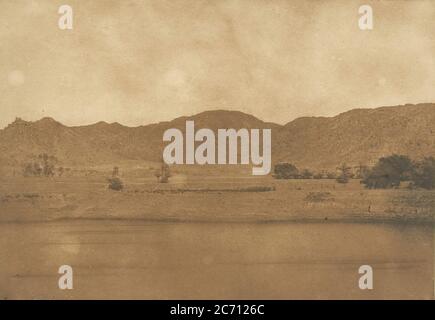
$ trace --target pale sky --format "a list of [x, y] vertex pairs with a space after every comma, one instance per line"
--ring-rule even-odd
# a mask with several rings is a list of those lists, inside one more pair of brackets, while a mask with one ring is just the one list
[[[265, 121], [285, 123], [297, 117], [317, 115], [331, 116], [353, 108], [392, 105], [435, 101], [435, 1], [349, 1], [279, 1], [269, 0], [223, 1], [188, 1], [24, 0], [0, 0], [0, 129], [19, 116], [29, 121], [49, 116], [67, 125], [89, 124], [100, 121], [117, 122], [132, 126], [167, 120], [212, 109], [240, 110], [254, 115]], [[374, 15], [374, 30], [363, 31], [358, 28], [358, 7], [363, 4], [371, 4]], [[73, 30], [59, 30], [57, 9], [63, 4], [69, 4], [74, 10]]]

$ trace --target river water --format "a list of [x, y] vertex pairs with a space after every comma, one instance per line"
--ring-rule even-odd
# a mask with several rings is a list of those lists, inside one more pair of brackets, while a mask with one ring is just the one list
[[[369, 298], [388, 298], [431, 299], [433, 295], [434, 254], [432, 226], [389, 224], [310, 223], [155, 223], [136, 221], [83, 220], [42, 223], [0, 223], [0, 299], [34, 298], [41, 299], [98, 298], [121, 299], [269, 299], [336, 298], [340, 299]], [[73, 290], [58, 290], [58, 267], [69, 264], [73, 269]], [[360, 290], [358, 284], [360, 265], [369, 265], [373, 268], [374, 290]]]

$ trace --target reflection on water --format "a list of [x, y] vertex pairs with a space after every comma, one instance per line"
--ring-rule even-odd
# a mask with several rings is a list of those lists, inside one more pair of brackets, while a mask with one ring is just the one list
[[[433, 226], [410, 226], [394, 224], [298, 223], [260, 224], [154, 223], [121, 221], [69, 221], [63, 222], [20, 224], [0, 224], [0, 299], [30, 298], [109, 298], [180, 299], [211, 298], [232, 299], [351, 298], [433, 298]], [[374, 291], [363, 291], [358, 288], [358, 267], [364, 264], [372, 265], [374, 272]], [[74, 271], [74, 290], [60, 291], [57, 286], [59, 265], [70, 264]]]

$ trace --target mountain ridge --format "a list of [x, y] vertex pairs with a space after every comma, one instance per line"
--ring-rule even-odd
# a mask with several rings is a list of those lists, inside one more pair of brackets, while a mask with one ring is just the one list
[[319, 169], [334, 168], [344, 161], [352, 165], [365, 164], [370, 165], [380, 157], [393, 153], [399, 153], [418, 158], [425, 156], [435, 156], [435, 103], [423, 103], [373, 108], [360, 108], [349, 110], [332, 117], [301, 117], [288, 122], [283, 125], [264, 121], [252, 115], [240, 111], [220, 110], [208, 110], [194, 115], [178, 117], [172, 120], [131, 127], [116, 122], [110, 123], [102, 121], [93, 124], [78, 126], [67, 126], [48, 116], [35, 121], [26, 121], [18, 118], [0, 131], [0, 165], [21, 165], [31, 157], [41, 153], [46, 153], [56, 156], [62, 164], [90, 166], [105, 163], [115, 163], [122, 160], [139, 160], [160, 161], [164, 145], [162, 140], [163, 132], [169, 128], [178, 128], [184, 132], [185, 120], [194, 120], [196, 129], [207, 127], [213, 130], [220, 128], [272, 129], [272, 162], [289, 161], [300, 167]]

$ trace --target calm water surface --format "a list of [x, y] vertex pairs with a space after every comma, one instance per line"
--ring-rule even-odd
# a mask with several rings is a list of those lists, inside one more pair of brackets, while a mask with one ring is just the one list
[[[155, 223], [128, 221], [65, 221], [61, 222], [16, 224], [12, 223], [0, 224], [0, 299], [35, 298], [53, 298], [174, 299], [232, 299], [357, 298], [418, 298], [429, 299], [433, 297], [433, 226], [410, 226], [394, 224], [303, 223], [250, 224], [176, 223]], [[358, 288], [358, 267], [364, 264], [372, 265], [374, 272], [374, 291], [363, 291]], [[59, 265], [72, 265], [74, 272], [74, 289], [61, 291], [57, 286]]]

